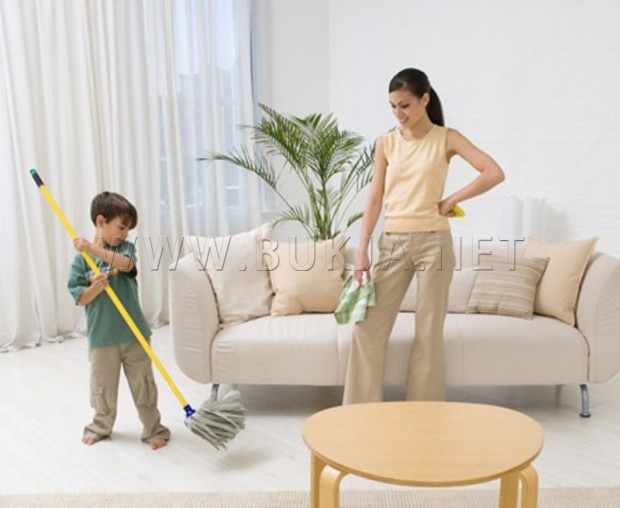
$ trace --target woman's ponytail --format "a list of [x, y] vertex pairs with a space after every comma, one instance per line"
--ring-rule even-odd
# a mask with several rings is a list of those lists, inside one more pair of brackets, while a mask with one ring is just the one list
[[430, 98], [429, 102], [426, 107], [427, 113], [432, 123], [441, 126], [445, 126], [443, 111], [441, 103], [439, 97], [431, 85], [429, 94]]

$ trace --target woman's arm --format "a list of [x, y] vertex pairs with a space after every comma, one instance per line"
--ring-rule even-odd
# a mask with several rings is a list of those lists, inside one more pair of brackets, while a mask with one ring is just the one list
[[477, 147], [459, 132], [453, 129], [448, 129], [446, 144], [447, 152], [449, 159], [455, 155], [459, 155], [481, 174], [467, 185], [444, 199], [440, 203], [440, 214], [450, 216], [450, 211], [454, 205], [471, 198], [477, 196], [486, 192], [500, 183], [505, 179], [505, 174], [496, 161], [489, 155]]
[[369, 243], [381, 212], [382, 208], [385, 180], [387, 165], [383, 143], [383, 139], [380, 137], [376, 144], [372, 179], [369, 192], [363, 214], [360, 239], [355, 261], [355, 276], [359, 284], [362, 284], [363, 273], [367, 272], [368, 281], [370, 278], [370, 261], [368, 253]]

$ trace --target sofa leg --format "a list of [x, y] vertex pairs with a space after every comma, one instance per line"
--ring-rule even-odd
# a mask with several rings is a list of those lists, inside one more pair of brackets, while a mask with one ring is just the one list
[[220, 384], [215, 383], [213, 384], [212, 384], [210, 401], [217, 401], [218, 397], [219, 389]]
[[589, 390], [587, 384], [580, 384], [582, 409], [580, 415], [582, 417], [586, 418], [591, 416], [589, 409]]

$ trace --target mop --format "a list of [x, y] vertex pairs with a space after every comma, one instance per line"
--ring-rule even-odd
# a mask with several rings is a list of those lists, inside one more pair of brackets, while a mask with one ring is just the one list
[[[207, 401], [197, 410], [191, 407], [153, 351], [149, 344], [110, 285], [107, 285], [105, 291], [127, 324], [184, 409], [185, 413], [185, 424], [192, 432], [206, 440], [217, 449], [226, 448], [226, 443], [235, 437], [237, 433], [245, 427], [245, 409], [241, 403], [239, 392], [235, 390], [229, 391], [219, 402], [216, 396]], [[72, 239], [77, 238], [76, 233], [52, 197], [35, 169], [31, 169], [30, 173], [38, 187]], [[88, 264], [95, 274], [101, 273], [98, 266], [86, 251], [80, 251]]]

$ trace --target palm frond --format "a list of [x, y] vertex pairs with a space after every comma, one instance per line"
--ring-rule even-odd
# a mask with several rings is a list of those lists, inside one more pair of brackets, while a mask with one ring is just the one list
[[356, 159], [351, 164], [350, 168], [343, 176], [341, 183], [341, 192], [344, 194], [348, 194], [353, 191], [356, 194], [363, 188], [370, 183], [372, 176], [372, 171], [374, 159], [374, 146], [372, 147], [366, 147], [358, 154]]
[[315, 235], [309, 225], [312, 222], [310, 209], [306, 206], [296, 205], [290, 205], [286, 211], [280, 213], [280, 217], [271, 225], [274, 227], [279, 223], [288, 221], [299, 222], [311, 238]]
[[363, 212], [358, 212], [348, 218], [346, 225], [347, 228], [354, 224], [356, 222], [363, 217]]
[[264, 146], [268, 155], [277, 155], [282, 156], [294, 171], [298, 171], [305, 166], [305, 142], [303, 133], [294, 120], [281, 114], [269, 107], [261, 104], [260, 107], [265, 114], [256, 126], [253, 127], [253, 138], [255, 142]]
[[213, 153], [197, 159], [200, 161], [217, 162], [225, 162], [254, 173], [273, 189], [277, 189], [280, 176], [276, 173], [275, 169], [267, 158], [258, 152], [250, 153], [247, 147], [243, 147], [233, 151], [229, 154], [219, 153]]
[[[340, 129], [334, 114], [313, 113], [303, 117], [282, 114], [264, 104], [259, 104], [263, 117], [254, 125], [247, 125], [240, 127], [249, 130], [249, 137], [256, 147], [253, 151], [243, 148], [235, 150], [227, 154], [218, 153], [197, 159], [213, 162], [219, 161], [238, 166], [255, 174], [274, 190], [286, 207], [274, 224], [286, 221], [299, 222], [311, 238], [319, 240], [333, 237], [340, 232], [344, 216], [356, 196], [371, 181], [374, 147], [364, 145], [364, 139], [358, 134]], [[294, 174], [302, 185], [305, 192], [305, 202], [298, 204], [289, 203], [280, 190], [280, 177], [287, 172]], [[347, 220], [345, 230], [362, 216], [359, 211]]]

